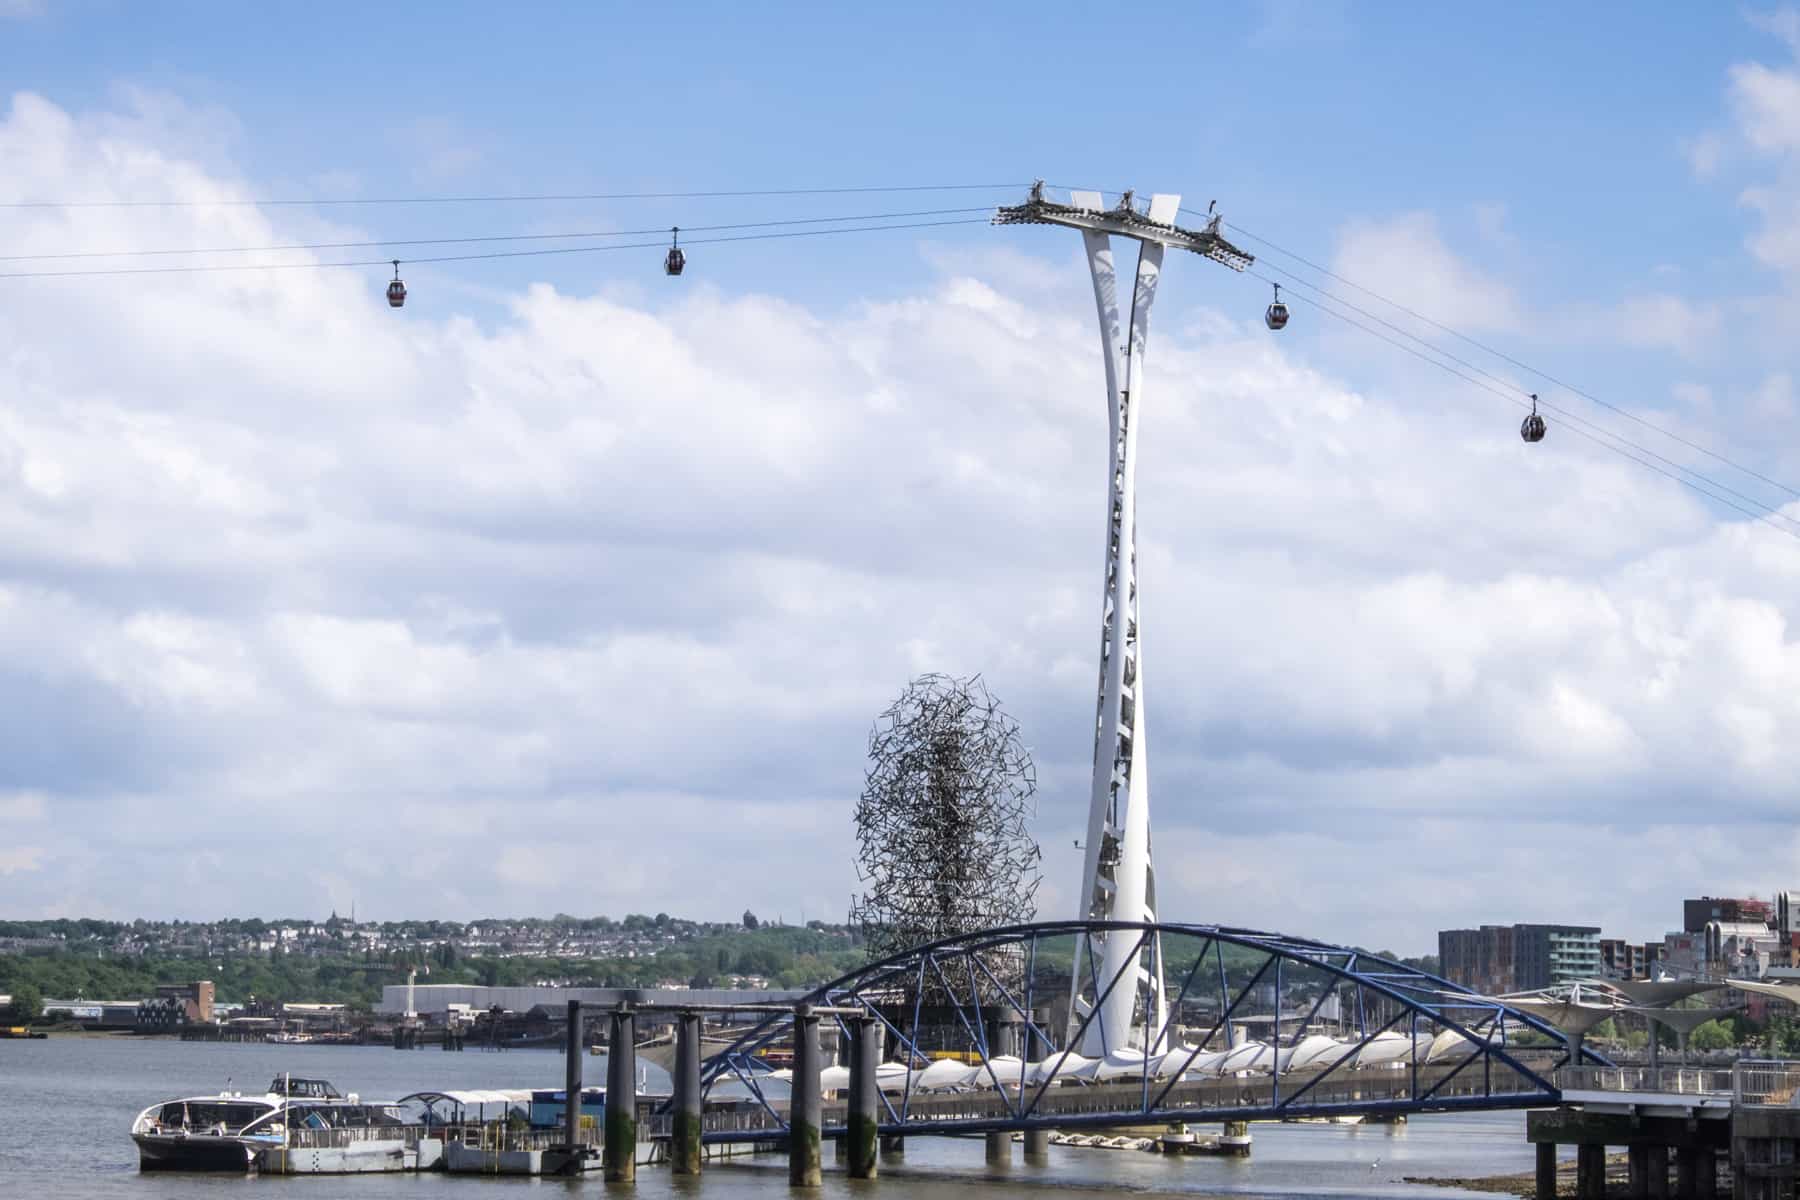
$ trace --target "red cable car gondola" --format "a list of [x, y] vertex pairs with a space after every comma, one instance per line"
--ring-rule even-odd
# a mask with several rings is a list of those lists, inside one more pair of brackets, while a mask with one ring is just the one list
[[1265, 314], [1265, 322], [1268, 328], [1273, 331], [1278, 331], [1284, 328], [1289, 319], [1289, 313], [1286, 305], [1279, 298], [1279, 284], [1274, 284], [1274, 300], [1268, 307]]
[[1542, 441], [1545, 436], [1547, 429], [1546, 424], [1543, 419], [1537, 412], [1538, 394], [1531, 394], [1532, 410], [1522, 423], [1520, 431], [1522, 439], [1528, 443], [1536, 443]]
[[407, 294], [407, 290], [399, 274], [399, 260], [393, 260], [395, 271], [394, 279], [388, 286], [386, 290], [387, 300], [391, 307], [398, 308], [403, 307]]
[[665, 258], [665, 271], [668, 276], [680, 276], [685, 266], [685, 256], [678, 244], [679, 227], [672, 227], [672, 245]]

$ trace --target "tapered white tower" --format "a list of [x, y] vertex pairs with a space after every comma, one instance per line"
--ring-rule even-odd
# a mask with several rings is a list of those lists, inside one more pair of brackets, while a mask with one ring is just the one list
[[[1135, 482], [1149, 312], [1155, 298], [1166, 246], [1187, 249], [1241, 271], [1253, 260], [1219, 236], [1216, 217], [1199, 233], [1175, 226], [1179, 195], [1156, 194], [1142, 214], [1127, 191], [1116, 208], [1105, 210], [1099, 192], [1073, 192], [1068, 206], [1046, 201], [1040, 181], [1024, 205], [999, 209], [995, 224], [1048, 223], [1082, 231], [1101, 328], [1109, 412], [1109, 480], [1096, 737], [1082, 888], [1082, 920], [1155, 922], [1155, 875], [1151, 858], [1143, 669], [1135, 547]], [[1165, 1047], [1168, 1026], [1160, 942], [1131, 930], [1095, 934], [1076, 943], [1069, 1033], [1082, 1029], [1079, 1052], [1093, 1057], [1134, 1047], [1150, 1053]], [[1128, 323], [1122, 325], [1110, 236], [1115, 233], [1138, 242], [1139, 252]]]

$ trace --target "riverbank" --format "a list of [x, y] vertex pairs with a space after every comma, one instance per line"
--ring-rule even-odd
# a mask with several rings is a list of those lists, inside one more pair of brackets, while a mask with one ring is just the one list
[[[1513, 1174], [1481, 1177], [1445, 1177], [1403, 1176], [1406, 1183], [1505, 1195], [1512, 1195], [1531, 1200], [1536, 1194], [1535, 1170]], [[1628, 1155], [1614, 1154], [1606, 1157], [1606, 1185], [1608, 1195], [1628, 1196], [1629, 1192], [1628, 1177]], [[1573, 1199], [1577, 1196], [1576, 1162], [1572, 1159], [1557, 1163], [1557, 1196]]]

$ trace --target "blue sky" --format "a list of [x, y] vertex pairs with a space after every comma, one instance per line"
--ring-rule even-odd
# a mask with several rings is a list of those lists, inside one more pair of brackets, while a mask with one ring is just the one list
[[[553, 912], [580, 886], [598, 911], [842, 913], [855, 886], [849, 825], [868, 724], [915, 671], [981, 672], [1020, 718], [1039, 761], [1048, 913], [1072, 907], [1090, 746], [1104, 410], [1087, 284], [1072, 236], [976, 226], [693, 249], [687, 276], [665, 280], [657, 250], [407, 268], [408, 307], [386, 309], [381, 270], [0, 281], [0, 804], [18, 838], [0, 851], [0, 912], [184, 916], [341, 910], [397, 915]], [[1800, 324], [1800, 17], [1720, 6], [1139, 6], [1096, 33], [1091, 6], [819, 8], [585, 6], [269, 7], [221, 18], [217, 6], [0, 1], [0, 201], [417, 196], [1051, 182], [1171, 192], [1344, 275], [1781, 481], [1797, 478], [1794, 332]], [[1513, 406], [1297, 305], [1279, 340], [1260, 327], [1267, 285], [1188, 258], [1169, 270], [1152, 330], [1141, 502], [1154, 825], [1170, 913], [1425, 951], [1434, 931], [1359, 881], [1380, 860], [1404, 893], [1440, 897], [1437, 922], [1576, 919], [1640, 938], [1661, 933], [1682, 891], [1766, 891], [1800, 881], [1792, 780], [1800, 675], [1800, 545], [1569, 435], [1523, 448]], [[981, 206], [1020, 195], [1020, 191], [555, 204], [6, 210], [0, 253], [519, 234]], [[1788, 496], [1457, 343], [1481, 368], [1775, 504]], [[404, 864], [334, 835], [375, 811], [424, 829]]]

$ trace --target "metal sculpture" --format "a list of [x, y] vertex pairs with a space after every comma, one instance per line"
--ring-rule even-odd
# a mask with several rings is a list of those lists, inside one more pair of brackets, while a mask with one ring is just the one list
[[[877, 1064], [881, 1134], [940, 1134], [1041, 1128], [1100, 1129], [1156, 1124], [1505, 1109], [1558, 1103], [1554, 1071], [1576, 1059], [1608, 1066], [1532, 1010], [1477, 993], [1416, 967], [1358, 950], [1276, 933], [1191, 924], [1054, 922], [987, 930], [912, 948], [826, 984], [799, 1001], [795, 1011], [826, 1015], [847, 1039], [852, 1022], [871, 1020], [880, 1031], [885, 1061]], [[1145, 949], [1154, 941], [1166, 946], [1175, 988], [1169, 998], [1170, 1025], [1091, 1057], [1078, 1051], [1088, 1030], [1102, 1025], [1103, 1004], [1092, 1008], [1068, 1034], [1048, 1010], [1058, 1006], [1070, 946], [1098, 946], [1103, 935]], [[795, 1033], [792, 1013], [771, 1014], [706, 1063], [701, 1090], [752, 1102], [704, 1137], [708, 1142], [755, 1141], [787, 1127], [782, 1088], [766, 1086], [774, 1068], [761, 1054], [786, 1048]], [[945, 1056], [923, 1042], [926, 1004], [948, 1005], [965, 1037], [957, 1055]], [[985, 966], [1000, 951], [1029, 964], [1017, 989], [987, 974]], [[1136, 988], [1139, 974], [1128, 959], [1120, 973], [1100, 978], [1101, 994]], [[841, 1105], [823, 1115], [827, 1137], [843, 1129]]]
[[1040, 853], [1025, 824], [1035, 812], [1036, 773], [1016, 722], [1004, 713], [979, 676], [961, 680], [934, 673], [914, 679], [871, 730], [866, 785], [855, 810], [859, 877], [868, 888], [851, 911], [876, 959], [939, 939], [1027, 921], [1034, 917]]
[[[1054, 224], [1082, 231], [1101, 325], [1110, 417], [1108, 517], [1096, 740], [1079, 917], [1092, 921], [1155, 922], [1157, 910], [1150, 844], [1144, 704], [1135, 547], [1135, 481], [1148, 315], [1157, 291], [1166, 246], [1185, 249], [1241, 272], [1254, 259], [1221, 237], [1217, 215], [1199, 232], [1176, 227], [1179, 195], [1154, 194], [1145, 214], [1139, 212], [1129, 191], [1113, 209], [1105, 209], [1099, 192], [1073, 191], [1067, 206], [1049, 201], [1039, 180], [1024, 205], [997, 209], [994, 224]], [[1127, 960], [1138, 964], [1141, 986], [1115, 990], [1100, 1021], [1093, 1023], [1082, 1053], [1095, 1054], [1101, 1045], [1122, 1046], [1133, 1024], [1163, 1029], [1163, 966], [1158, 944], [1100, 934], [1100, 961], [1090, 968], [1085, 954], [1077, 952], [1072, 979], [1071, 1025], [1099, 1001], [1099, 977], [1116, 977]], [[1122, 330], [1110, 236], [1115, 233], [1138, 242], [1139, 254], [1128, 327]]]

